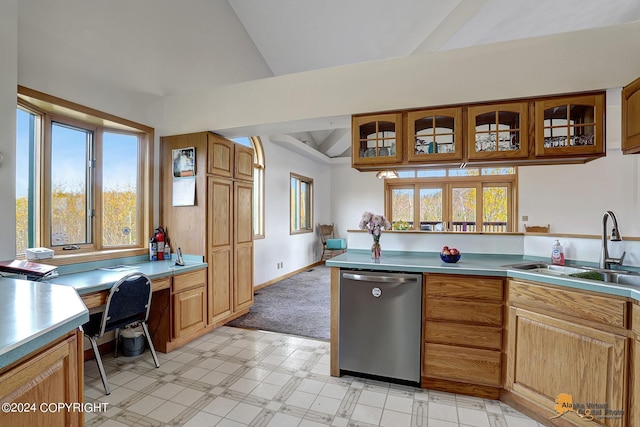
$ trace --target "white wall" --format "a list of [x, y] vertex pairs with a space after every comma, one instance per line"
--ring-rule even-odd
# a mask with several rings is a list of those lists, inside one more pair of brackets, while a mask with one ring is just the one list
[[[259, 285], [312, 264], [320, 259], [321, 245], [315, 224], [330, 220], [332, 184], [331, 171], [327, 164], [304, 156], [286, 149], [270, 141], [268, 137], [263, 135], [262, 139], [265, 155], [265, 239], [254, 240], [254, 284]], [[313, 179], [314, 209], [314, 232], [291, 235], [289, 226], [290, 216], [290, 173], [295, 173]], [[278, 262], [283, 262], [283, 268], [277, 269]]]
[[333, 182], [331, 205], [331, 220], [336, 226], [335, 232], [338, 237], [347, 237], [347, 230], [357, 229], [363, 212], [368, 211], [384, 215], [384, 180], [377, 179], [374, 172], [360, 172], [355, 169], [351, 168], [351, 163], [350, 159], [335, 159], [331, 166], [331, 174]]
[[18, 62], [17, 51], [18, 39], [17, 35], [18, 9], [17, 0], [4, 0], [2, 4], [2, 13], [0, 13], [0, 72], [0, 153], [4, 159], [0, 165], [0, 200], [5, 202], [0, 204], [0, 260], [11, 259], [15, 257], [15, 226], [16, 222], [15, 213], [15, 204], [8, 201], [15, 201], [15, 178], [16, 174], [15, 165], [16, 117], [16, 90], [18, 79]]
[[[528, 215], [527, 225], [551, 225], [551, 232], [557, 233], [601, 235], [602, 213], [611, 209], [616, 215], [623, 236], [640, 236], [640, 222], [637, 217], [640, 212], [639, 192], [639, 167], [640, 155], [621, 155], [621, 123], [620, 88], [607, 90], [606, 112], [607, 116], [606, 133], [607, 156], [585, 164], [552, 166], [529, 166], [519, 168], [518, 190], [519, 194], [519, 216]], [[520, 221], [520, 231], [524, 231], [524, 224]]]

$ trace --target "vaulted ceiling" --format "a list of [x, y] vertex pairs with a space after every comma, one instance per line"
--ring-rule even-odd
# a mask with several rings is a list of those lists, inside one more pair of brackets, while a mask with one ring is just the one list
[[[636, 0], [360, 0], [130, 0], [93, 1], [81, 0], [48, 1], [44, 0], [19, 0], [19, 75], [34, 67], [43, 67], [72, 76], [83, 73], [122, 89], [162, 96], [185, 94], [208, 88], [320, 69], [469, 47], [620, 24], [640, 20], [640, 1]], [[332, 157], [343, 155], [349, 146], [349, 127], [301, 131], [283, 126], [273, 132], [282, 140], [293, 138]]]

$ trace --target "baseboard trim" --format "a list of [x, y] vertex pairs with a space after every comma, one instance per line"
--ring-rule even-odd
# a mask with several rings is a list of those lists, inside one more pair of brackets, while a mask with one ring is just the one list
[[268, 286], [295, 275], [314, 267], [320, 265], [325, 264], [321, 261], [306, 266], [299, 269], [278, 277], [266, 282], [259, 285], [254, 286], [254, 291], [259, 290]]

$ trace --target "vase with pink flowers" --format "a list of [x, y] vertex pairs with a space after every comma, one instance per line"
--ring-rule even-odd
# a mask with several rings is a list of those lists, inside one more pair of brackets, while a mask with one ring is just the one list
[[359, 224], [359, 229], [366, 230], [373, 236], [373, 244], [371, 248], [371, 258], [378, 262], [381, 257], [381, 253], [380, 238], [382, 230], [386, 230], [391, 229], [391, 222], [382, 215], [374, 214], [368, 211], [365, 211]]

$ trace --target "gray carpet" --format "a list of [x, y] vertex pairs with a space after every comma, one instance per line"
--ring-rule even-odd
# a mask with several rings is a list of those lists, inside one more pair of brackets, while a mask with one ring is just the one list
[[230, 322], [227, 325], [296, 335], [306, 337], [329, 340], [330, 336], [330, 268], [322, 265], [317, 266], [271, 285], [256, 291], [254, 304], [251, 308], [249, 313]]

